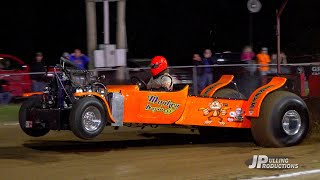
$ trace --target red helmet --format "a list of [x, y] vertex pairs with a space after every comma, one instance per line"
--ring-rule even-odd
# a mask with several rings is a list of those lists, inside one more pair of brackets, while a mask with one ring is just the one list
[[151, 72], [152, 76], [156, 76], [160, 73], [167, 69], [168, 65], [167, 60], [162, 56], [155, 56], [151, 61]]

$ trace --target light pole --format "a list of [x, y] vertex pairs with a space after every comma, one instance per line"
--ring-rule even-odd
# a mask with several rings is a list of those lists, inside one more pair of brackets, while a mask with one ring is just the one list
[[278, 9], [276, 12], [277, 29], [277, 73], [279, 74], [281, 73], [280, 62], [281, 47], [280, 40], [280, 18], [283, 11], [288, 2], [288, 0], [285, 0], [285, 1], [282, 5], [279, 11]]
[[247, 4], [247, 8], [248, 8], [250, 14], [249, 15], [249, 40], [250, 46], [253, 46], [253, 13], [255, 13], [259, 12], [262, 6], [259, 0], [248, 0]]
[[252, 13], [249, 13], [249, 44], [252, 48], [253, 46], [253, 17]]

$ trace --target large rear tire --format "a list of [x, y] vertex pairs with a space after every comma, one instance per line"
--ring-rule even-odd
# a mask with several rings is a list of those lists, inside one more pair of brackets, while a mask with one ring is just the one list
[[262, 104], [260, 112], [260, 117], [252, 119], [252, 123], [251, 130], [253, 137], [258, 144], [264, 147], [283, 147], [292, 146], [300, 143], [306, 136], [309, 130], [310, 123], [309, 120], [309, 113], [306, 105], [304, 101], [298, 96], [292, 93], [285, 91], [277, 91], [273, 92], [265, 98]]
[[26, 122], [31, 118], [33, 118], [30, 115], [30, 110], [33, 108], [42, 106], [41, 105], [41, 95], [36, 95], [29, 97], [21, 106], [19, 112], [19, 123], [22, 130], [28, 135], [34, 137], [38, 137], [46, 135], [50, 130], [48, 129], [38, 129], [26, 128]]
[[83, 97], [85, 98], [81, 98], [78, 102], [77, 101], [70, 112], [69, 121], [70, 128], [75, 135], [79, 138], [89, 140], [87, 139], [92, 139], [100, 134], [103, 130], [106, 125], [106, 113], [105, 109], [102, 104], [97, 98], [93, 97]]

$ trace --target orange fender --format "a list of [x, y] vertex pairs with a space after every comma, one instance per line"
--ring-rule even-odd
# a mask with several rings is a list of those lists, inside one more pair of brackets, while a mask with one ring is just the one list
[[103, 102], [106, 108], [106, 110], [108, 114], [107, 113], [107, 118], [111, 120], [112, 122], [116, 122], [111, 113], [111, 111], [108, 103], [105, 98], [98, 93], [96, 92], [80, 92], [82, 93], [78, 92], [80, 93], [74, 93], [74, 96], [77, 97], [92, 96], [96, 97], [97, 98]]
[[217, 90], [227, 85], [233, 80], [234, 76], [232, 75], [222, 75], [220, 79], [216, 82], [208, 86], [204, 89], [201, 91], [200, 96], [205, 97], [212, 97]]
[[245, 108], [246, 116], [251, 117], [259, 117], [259, 116], [261, 105], [264, 99], [269, 93], [278, 89], [284, 85], [287, 79], [283, 77], [273, 77], [271, 81], [267, 84], [255, 90], [251, 95], [245, 105], [246, 109]]

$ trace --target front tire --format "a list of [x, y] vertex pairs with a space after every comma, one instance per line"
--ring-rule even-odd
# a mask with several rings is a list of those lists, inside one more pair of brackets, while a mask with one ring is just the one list
[[260, 117], [252, 119], [252, 124], [251, 131], [254, 138], [256, 142], [260, 145], [264, 147], [281, 147], [292, 146], [300, 143], [306, 136], [309, 130], [309, 115], [307, 107], [304, 101], [298, 96], [292, 93], [284, 91], [275, 91], [266, 97], [262, 104], [260, 112]]
[[75, 135], [80, 138], [85, 140], [92, 139], [100, 134], [103, 130], [106, 125], [106, 116], [105, 109], [102, 104], [97, 98], [93, 97], [84, 97], [79, 100], [73, 107], [70, 113], [69, 120], [70, 128]]
[[30, 112], [31, 108], [33, 108], [40, 107], [41, 99], [41, 95], [36, 95], [29, 97], [21, 106], [19, 112], [19, 124], [22, 130], [28, 135], [34, 137], [38, 137], [46, 135], [50, 130], [48, 129], [38, 129], [26, 128], [26, 122], [33, 116], [30, 116]]

